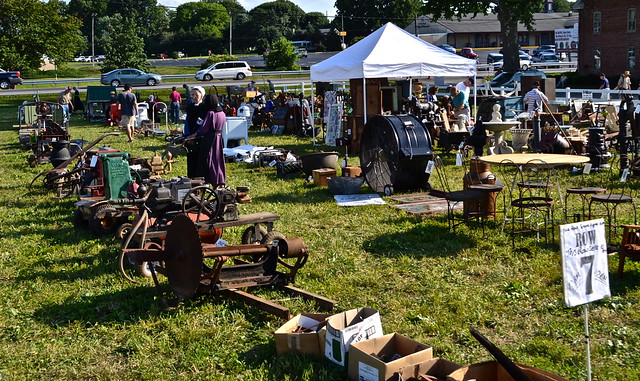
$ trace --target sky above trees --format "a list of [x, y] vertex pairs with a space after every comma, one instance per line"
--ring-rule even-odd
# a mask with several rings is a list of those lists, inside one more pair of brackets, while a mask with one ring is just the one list
[[[307, 13], [312, 12], [320, 12], [332, 16], [336, 14], [336, 9], [334, 8], [335, 0], [290, 0], [297, 5]], [[250, 10], [261, 4], [273, 0], [237, 0], [245, 9]], [[177, 7], [178, 5], [194, 0], [158, 0], [158, 3], [164, 5], [172, 7]]]

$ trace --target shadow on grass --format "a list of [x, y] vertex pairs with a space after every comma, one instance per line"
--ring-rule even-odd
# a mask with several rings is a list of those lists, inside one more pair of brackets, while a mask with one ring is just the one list
[[152, 302], [157, 293], [153, 286], [136, 286], [112, 293], [96, 295], [84, 294], [59, 304], [53, 303], [45, 304], [35, 311], [34, 317], [38, 320], [52, 326], [66, 326], [79, 322], [89, 326], [98, 323], [121, 322], [133, 322], [159, 314], [164, 309], [159, 302]]

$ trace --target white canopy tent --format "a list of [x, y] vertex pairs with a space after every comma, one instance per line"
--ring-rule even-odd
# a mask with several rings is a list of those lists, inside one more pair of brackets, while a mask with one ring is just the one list
[[[345, 50], [311, 67], [311, 78], [312, 82], [346, 80], [362, 78], [364, 96], [366, 100], [366, 78], [416, 78], [429, 76], [434, 77], [467, 77], [476, 75], [476, 62], [446, 51], [416, 37], [391, 23], [387, 23], [371, 34]], [[366, 123], [366, 108], [364, 117]]]

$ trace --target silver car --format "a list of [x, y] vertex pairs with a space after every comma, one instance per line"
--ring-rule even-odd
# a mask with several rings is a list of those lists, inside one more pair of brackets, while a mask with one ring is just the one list
[[118, 69], [102, 74], [100, 82], [104, 85], [118, 86], [122, 86], [125, 84], [135, 85], [139, 86], [142, 85], [154, 86], [162, 82], [162, 78], [159, 74], [147, 73], [137, 69], [127, 68], [125, 69]]

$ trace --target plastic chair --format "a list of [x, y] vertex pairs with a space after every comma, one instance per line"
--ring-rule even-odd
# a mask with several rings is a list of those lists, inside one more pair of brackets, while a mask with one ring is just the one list
[[620, 278], [623, 274], [625, 261], [628, 258], [635, 261], [640, 261], [640, 226], [636, 225], [624, 225], [622, 240], [619, 255], [618, 275]]
[[463, 218], [457, 223], [456, 222], [454, 210], [455, 206], [462, 202], [469, 206], [471, 202], [475, 202], [475, 205], [479, 205], [479, 200], [482, 196], [483, 192], [469, 189], [465, 190], [451, 191], [447, 177], [444, 171], [444, 166], [441, 158], [437, 154], [434, 158], [434, 164], [437, 177], [442, 186], [443, 190], [432, 189], [430, 194], [434, 196], [444, 198], [447, 202], [447, 218], [449, 226], [449, 229], [455, 231], [455, 227], [461, 223], [468, 222], [470, 218], [477, 218], [481, 223], [482, 227], [484, 231], [484, 226], [482, 223], [482, 216], [476, 209], [463, 214]]

